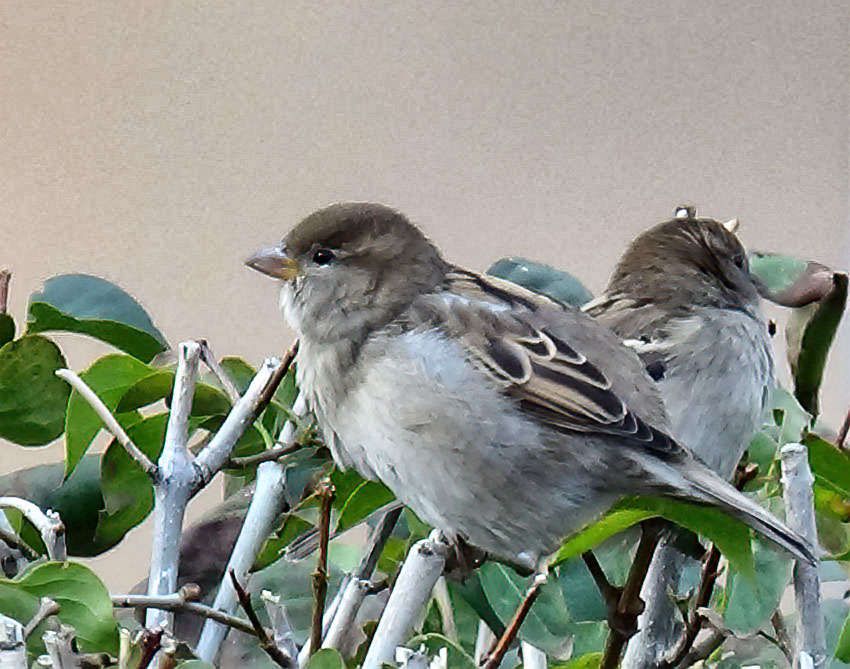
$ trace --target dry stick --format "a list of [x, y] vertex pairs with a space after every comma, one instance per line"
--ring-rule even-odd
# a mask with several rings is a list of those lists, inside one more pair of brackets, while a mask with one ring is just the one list
[[250, 622], [232, 615], [226, 614], [211, 607], [192, 600], [183, 593], [188, 586], [184, 586], [178, 592], [154, 597], [146, 595], [132, 594], [119, 594], [110, 596], [113, 606], [117, 608], [137, 608], [141, 609], [156, 608], [176, 612], [188, 612], [223, 624], [248, 634], [254, 635], [255, 631]]
[[[272, 531], [275, 521], [285, 506], [285, 469], [283, 463], [267, 462], [259, 466], [257, 474], [256, 488], [234, 548], [229, 559], [225, 574], [235, 573], [238, 579], [245, 579], [263, 543]], [[197, 656], [211, 663], [217, 654], [228, 629], [209, 620], [204, 625], [197, 647]], [[213, 604], [213, 608], [231, 614], [235, 608], [237, 600], [237, 593], [230, 578], [226, 578], [220, 585]]]
[[362, 603], [370, 589], [370, 580], [376, 568], [379, 557], [402, 512], [401, 506], [387, 511], [373, 530], [368, 541], [367, 548], [359, 565], [348, 581], [339, 586], [342, 593], [337, 609], [325, 634], [322, 647], [336, 649], [342, 648], [348, 634], [353, 631], [353, 623]]
[[489, 655], [483, 665], [483, 669], [497, 669], [500, 665], [510, 646], [516, 638], [520, 628], [547, 579], [546, 574], [536, 574], [531, 585], [527, 591], [520, 606], [514, 614], [512, 619], [493, 650]]
[[266, 358], [243, 396], [239, 399], [228, 414], [218, 431], [195, 459], [196, 477], [192, 493], [193, 495], [206, 486], [213, 477], [228, 460], [236, 442], [266, 406], [286, 372], [287, 366], [286, 361], [282, 362], [275, 358]]
[[[817, 547], [817, 533], [812, 488], [814, 481], [808, 462], [808, 451], [805, 445], [792, 443], [783, 446], [780, 452], [783, 490], [788, 525], [808, 542], [812, 547]], [[795, 560], [794, 572], [795, 603], [798, 614], [797, 634], [795, 658], [806, 652], [811, 658], [815, 669], [825, 667], [827, 663], [824, 618], [822, 610], [818, 566], [809, 564], [801, 560]], [[795, 666], [801, 661], [796, 659]]]
[[214, 353], [206, 340], [202, 339], [198, 341], [200, 348], [201, 360], [210, 370], [222, 386], [222, 387], [233, 405], [238, 401], [240, 394], [238, 390], [219, 363]]
[[772, 614], [770, 621], [776, 636], [776, 643], [785, 657], [789, 664], [793, 664], [793, 645], [783, 618], [778, 610]]
[[273, 640], [269, 637], [261, 623], [253, 607], [250, 597], [238, 581], [235, 571], [231, 569], [229, 572], [230, 577], [239, 602], [249, 619], [253, 627], [260, 646], [273, 661], [279, 666], [287, 668], [292, 667], [292, 659], [286, 655], [274, 644]]
[[0, 613], [0, 669], [20, 669], [27, 666], [27, 656], [25, 640], [24, 627], [21, 623]]
[[47, 597], [41, 597], [40, 601], [39, 608], [34, 616], [26, 625], [24, 631], [25, 636], [29, 637], [41, 623], [49, 617], [58, 613], [60, 609], [59, 604], [53, 600]]
[[[174, 379], [171, 407], [162, 451], [154, 480], [154, 526], [152, 534], [151, 563], [147, 594], [153, 596], [174, 592], [177, 583], [179, 562], [179, 548], [185, 510], [191, 496], [195, 475], [192, 459], [187, 447], [188, 435], [188, 422], [193, 400], [201, 347], [195, 342], [182, 342], [178, 348], [178, 364]], [[154, 609], [148, 609], [146, 616], [146, 627], [152, 629], [162, 626], [173, 627], [173, 613]]]
[[708, 634], [703, 638], [693, 644], [691, 648], [681, 661], [681, 666], [688, 667], [696, 663], [709, 657], [716, 649], [720, 647], [725, 640], [726, 636], [723, 632], [713, 627]]
[[844, 449], [846, 440], [849, 432], [850, 432], [850, 410], [849, 408], [838, 434], [836, 443], [839, 449]]
[[311, 655], [321, 647], [322, 643], [323, 621], [328, 580], [327, 564], [330, 529], [331, 510], [335, 492], [334, 486], [326, 479], [320, 483], [317, 491], [321, 501], [321, 506], [319, 524], [319, 553], [316, 571], [312, 575], [312, 582], [314, 593], [314, 606], [310, 641]]
[[410, 550], [401, 569], [379, 623], [363, 664], [363, 669], [379, 669], [384, 662], [393, 664], [395, 656], [395, 649], [405, 641], [410, 630], [421, 615], [430, 597], [433, 587], [444, 568], [448, 547], [439, 532], [433, 531], [428, 539], [417, 542]]
[[11, 278], [11, 271], [5, 268], [0, 271], [0, 314], [4, 314], [7, 312], [8, 302], [9, 286]]
[[[616, 613], [623, 616], [634, 614], [640, 600], [639, 594], [659, 538], [661, 523], [655, 519], [643, 521], [641, 526], [642, 530], [641, 538], [623, 590], [621, 594]], [[624, 635], [612, 628], [609, 633], [600, 669], [614, 669], [618, 664], [623, 647], [627, 639]]]
[[66, 382], [83, 397], [96, 413], [107, 430], [111, 433], [132, 459], [136, 461], [145, 472], [152, 477], [156, 475], [157, 467], [132, 441], [106, 406], [95, 393], [79, 376], [69, 369], [59, 369], [55, 373]]
[[290, 454], [294, 453], [302, 448], [301, 444], [294, 443], [288, 444], [279, 444], [269, 449], [257, 454], [251, 456], [237, 457], [231, 457], [228, 462], [228, 467], [239, 468], [246, 468], [266, 462], [276, 460]]
[[50, 510], [44, 511], [37, 505], [27, 500], [10, 496], [2, 496], [0, 500], [0, 508], [14, 508], [24, 515], [38, 530], [46, 547], [49, 559], [59, 561], [67, 560], [67, 555], [65, 539], [65, 526], [57, 512]]

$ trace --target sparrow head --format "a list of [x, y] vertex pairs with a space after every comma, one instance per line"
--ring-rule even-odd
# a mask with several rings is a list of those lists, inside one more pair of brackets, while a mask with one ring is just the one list
[[650, 228], [635, 239], [617, 264], [607, 290], [609, 294], [621, 294], [636, 299], [647, 299], [673, 307], [712, 306], [752, 311], [758, 306], [758, 281], [750, 272], [747, 252], [735, 234], [725, 225], [714, 219], [689, 217], [676, 218]]
[[260, 249], [245, 262], [249, 267], [282, 281], [281, 306], [288, 321], [301, 338], [318, 342], [331, 342], [343, 339], [357, 339], [389, 322], [418, 296], [432, 290], [441, 283], [448, 269], [435, 246], [401, 213], [382, 204], [366, 203], [337, 203], [312, 213], [295, 226], [278, 245]]

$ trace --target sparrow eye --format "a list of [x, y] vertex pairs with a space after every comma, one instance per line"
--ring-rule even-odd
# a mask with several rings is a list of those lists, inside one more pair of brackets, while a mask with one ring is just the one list
[[736, 253], [732, 258], [733, 264], [740, 269], [744, 270], [747, 266], [747, 258], [745, 254], [741, 253]]
[[327, 249], [319, 249], [315, 251], [312, 259], [315, 264], [320, 265], [326, 265], [333, 261], [335, 257], [334, 253]]

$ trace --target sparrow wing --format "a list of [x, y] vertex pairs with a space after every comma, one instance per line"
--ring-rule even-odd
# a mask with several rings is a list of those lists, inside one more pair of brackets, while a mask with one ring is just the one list
[[[449, 275], [450, 290], [440, 294], [443, 301], [441, 319], [445, 328], [463, 344], [471, 360], [501, 385], [510, 396], [518, 400], [520, 408], [536, 419], [560, 431], [605, 434], [639, 442], [659, 455], [673, 456], [682, 452], [682, 448], [663, 432], [653, 427], [631, 410], [615, 390], [605, 373], [582, 353], [581, 348], [587, 344], [586, 338], [570, 338], [572, 318], [582, 318], [582, 326], [594, 327], [593, 322], [535, 293], [523, 289], [509, 282], [458, 269]], [[603, 346], [611, 342], [606, 338], [600, 338], [599, 344]]]

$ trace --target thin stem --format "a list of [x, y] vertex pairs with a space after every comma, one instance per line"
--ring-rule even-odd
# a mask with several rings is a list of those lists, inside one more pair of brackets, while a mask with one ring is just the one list
[[520, 628], [547, 579], [546, 574], [537, 574], [525, 595], [521, 604], [493, 650], [488, 657], [483, 665], [483, 669], [497, 669], [500, 665], [510, 646], [516, 638]]
[[319, 553], [316, 571], [312, 575], [312, 579], [314, 594], [314, 606], [310, 640], [311, 654], [315, 653], [322, 645], [323, 621], [328, 579], [327, 565], [332, 503], [335, 495], [335, 490], [332, 484], [326, 479], [319, 484], [318, 492], [321, 502], [321, 506], [319, 522]]
[[60, 609], [59, 604], [53, 600], [47, 597], [41, 597], [40, 601], [39, 608], [34, 616], [26, 625], [24, 631], [25, 636], [29, 637], [41, 623], [49, 617], [58, 613]]
[[232, 584], [237, 595], [239, 603], [245, 612], [251, 624], [258, 639], [260, 646], [273, 661], [279, 666], [287, 668], [292, 667], [292, 658], [287, 657], [274, 643], [267, 634], [258, 617], [254, 609], [249, 595], [241, 585], [238, 580], [235, 571], [231, 569], [229, 572]]
[[132, 441], [114, 417], [110, 411], [91, 388], [76, 374], [72, 371], [67, 369], [59, 369], [54, 373], [64, 380], [85, 399], [99, 417], [106, 428], [115, 438], [133, 460], [137, 462], [145, 473], [153, 478], [157, 472], [157, 466]]
[[233, 628], [251, 635], [255, 635], [255, 629], [248, 621], [222, 612], [212, 607], [193, 601], [183, 594], [185, 587], [176, 593], [156, 596], [133, 594], [120, 594], [111, 596], [113, 606], [119, 608], [133, 608], [144, 609], [153, 608], [175, 612], [189, 612]]
[[[624, 620], [626, 616], [632, 617], [636, 620], [641, 603], [639, 594], [658, 541], [661, 524], [657, 519], [643, 521], [641, 538], [615, 613]], [[626, 636], [612, 626], [609, 633], [600, 669], [613, 669], [618, 665], [624, 644], [627, 640]]]
[[0, 270], [0, 314], [4, 314], [7, 312], [8, 304], [9, 286], [11, 278], [11, 271], [5, 268]]
[[46, 547], [49, 559], [59, 561], [67, 560], [67, 555], [65, 539], [65, 526], [57, 512], [50, 510], [44, 511], [34, 503], [17, 497], [3, 496], [0, 500], [0, 508], [14, 508], [24, 515], [38, 530]]
[[[608, 580], [600, 564], [592, 551], [588, 551], [582, 554], [582, 558], [586, 565], [597, 587], [605, 600], [609, 610], [614, 610], [619, 602], [619, 598], [621, 594], [620, 590], [611, 584]], [[611, 602], [616, 602], [613, 606]]]
[[228, 462], [228, 467], [239, 468], [247, 468], [264, 462], [276, 460], [287, 455], [294, 453], [302, 448], [301, 444], [293, 443], [295, 444], [279, 444], [272, 448], [251, 456], [239, 457], [231, 457]]
[[844, 449], [848, 434], [850, 431], [850, 408], [847, 413], [840, 429], [837, 438], [837, 445], [839, 449]]
[[200, 355], [202, 361], [214, 375], [221, 385], [225, 393], [234, 405], [240, 396], [239, 391], [221, 366], [211, 348], [206, 340], [202, 339], [197, 341], [200, 347]]

